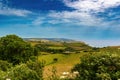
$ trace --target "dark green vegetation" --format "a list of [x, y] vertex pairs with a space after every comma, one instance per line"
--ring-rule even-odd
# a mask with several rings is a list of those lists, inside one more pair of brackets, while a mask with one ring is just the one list
[[84, 55], [81, 59], [81, 63], [76, 65], [73, 70], [75, 70], [79, 72], [79, 74], [76, 79], [77, 80], [118, 80], [120, 77], [120, 56], [117, 55], [119, 54], [111, 54], [105, 53], [107, 54], [90, 54]]
[[68, 54], [71, 53], [80, 53], [80, 51], [87, 52], [93, 49], [91, 48], [93, 47], [91, 47], [86, 44], [82, 42], [40, 42], [34, 46], [39, 50], [39, 51], [51, 53], [53, 54], [58, 53]]
[[37, 49], [34, 48], [36, 47], [30, 46], [32, 45], [27, 42], [26, 42], [21, 38], [15, 35], [7, 35], [7, 36], [0, 38], [0, 60], [1, 58], [0, 63], [0, 80], [4, 80], [8, 79], [15, 80], [42, 80], [43, 78], [42, 79], [42, 74], [43, 66], [44, 66], [42, 62], [38, 62], [37, 57], [37, 53], [38, 55]]
[[[8, 35], [0, 38], [0, 80], [4, 80], [8, 79], [15, 80], [61, 80], [116, 80], [120, 79], [120, 48], [119, 46], [113, 47], [95, 48], [88, 45], [83, 42], [71, 40], [63, 39], [64, 40], [60, 39], [59, 40], [55, 39], [52, 41], [52, 39], [48, 40], [40, 40], [32, 38], [32, 40], [27, 39], [23, 40], [23, 39], [15, 35]], [[64, 73], [67, 72], [67, 74]]]
[[7, 61], [12, 63], [15, 64], [19, 64], [20, 62], [24, 62], [28, 61], [30, 56], [36, 56], [37, 54], [35, 50], [35, 48], [33, 48], [30, 44], [26, 42], [22, 39], [19, 37], [15, 35], [8, 35], [6, 36], [1, 38], [0, 41], [0, 55], [1, 53], [0, 58], [2, 60], [7, 60]]

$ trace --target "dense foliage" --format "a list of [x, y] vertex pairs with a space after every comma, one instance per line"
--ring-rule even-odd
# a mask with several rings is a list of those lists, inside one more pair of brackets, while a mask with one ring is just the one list
[[7, 61], [0, 60], [0, 70], [3, 71], [8, 71], [8, 69], [12, 67], [12, 64], [7, 62]]
[[54, 53], [52, 54], [57, 53], [62, 53], [66, 50], [64, 49], [63, 49], [59, 48], [61, 49], [49, 48], [51, 45], [47, 44], [36, 44], [35, 47], [40, 51], [51, 53]]
[[73, 70], [77, 70], [79, 73], [79, 74], [76, 79], [77, 80], [116, 80], [120, 79], [120, 57], [116, 54], [88, 54], [84, 56], [81, 58], [81, 63], [76, 65]]
[[39, 62], [38, 60], [32, 61], [33, 60], [29, 60], [26, 64], [28, 67], [30, 69], [36, 72], [36, 73], [39, 78], [39, 80], [43, 80], [43, 68], [45, 63], [44, 62], [44, 61]]
[[44, 65], [44, 64], [40, 62], [36, 61], [38, 60], [34, 61], [31, 60], [29, 61], [25, 64], [26, 63], [22, 63], [18, 65], [12, 66], [13, 65], [5, 61], [0, 61], [1, 65], [0, 63], [0, 80], [8, 80], [6, 79], [15, 80], [43, 80], [43, 74], [42, 76], [43, 71], [42, 73]]
[[26, 42], [21, 38], [15, 35], [8, 35], [4, 37], [1, 37], [0, 40], [0, 80], [43, 80], [43, 74], [42, 76], [43, 71], [44, 63], [39, 62], [37, 58], [38, 53], [37, 49], [32, 46], [27, 42]]
[[28, 67], [26, 64], [19, 64], [21, 65], [17, 65], [9, 72], [8, 77], [9, 78], [12, 80], [40, 80], [39, 76], [37, 75], [36, 71], [32, 70], [29, 68]]
[[27, 62], [25, 61], [29, 60], [30, 56], [38, 55], [37, 54], [36, 52], [35, 54], [35, 49], [28, 43], [26, 42], [21, 38], [15, 35], [7, 35], [7, 36], [0, 38], [0, 59], [3, 60], [8, 60], [6, 61], [10, 62], [14, 64], [17, 64], [21, 62]]

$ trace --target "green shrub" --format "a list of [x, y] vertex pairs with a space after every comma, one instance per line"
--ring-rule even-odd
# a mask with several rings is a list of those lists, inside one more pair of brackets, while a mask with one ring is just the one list
[[[29, 60], [31, 61], [29, 61], [25, 64], [22, 63], [18, 65], [12, 66], [10, 64], [5, 61], [0, 61], [0, 63], [3, 63], [1, 64], [0, 65], [1, 65], [0, 68], [0, 80], [4, 80], [8, 79], [15, 80], [43, 80], [43, 74], [42, 76], [43, 72], [43, 66], [44, 68], [43, 63], [35, 61]], [[8, 64], [8, 67], [7, 65]]]
[[12, 68], [13, 69], [9, 72], [8, 77], [9, 78], [12, 80], [40, 80], [40, 78], [37, 73], [36, 71], [32, 70], [25, 64], [19, 64], [21, 65], [16, 65], [16, 66]]
[[58, 60], [58, 58], [54, 58], [53, 61], [53, 62], [57, 62]]
[[41, 80], [43, 80], [43, 73], [44, 61], [42, 62], [37, 61], [39, 60], [34, 61], [30, 60], [25, 64], [29, 67], [28, 68], [36, 72], [40, 79]]
[[75, 70], [79, 72], [79, 74], [76, 78], [76, 80], [118, 80], [120, 77], [120, 57], [118, 55], [114, 54], [110, 55], [111, 54], [88, 54], [84, 55], [81, 59], [81, 63], [76, 65], [75, 66], [73, 70]]
[[7, 62], [7, 61], [0, 60], [0, 70], [5, 71], [6, 71], [12, 67], [12, 64]]
[[7, 76], [7, 72], [5, 72], [1, 70], [0, 71], [0, 80], [5, 80]]

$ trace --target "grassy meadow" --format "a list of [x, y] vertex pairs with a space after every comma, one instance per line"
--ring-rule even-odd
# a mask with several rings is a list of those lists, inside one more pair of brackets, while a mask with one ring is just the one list
[[[46, 80], [47, 77], [52, 75], [52, 68], [54, 67], [56, 70], [57, 75], [60, 75], [58, 76], [62, 75], [63, 72], [71, 72], [71, 68], [72, 70], [73, 68], [76, 64], [80, 63], [80, 58], [88, 54], [102, 55], [103, 54], [120, 55], [119, 53], [120, 51], [119, 46], [116, 46], [115, 48], [115, 46], [100, 48], [91, 47], [88, 45], [82, 42], [76, 42], [66, 43], [56, 42], [58, 43], [54, 42], [51, 42], [47, 43], [37, 43], [38, 44], [47, 44], [48, 48], [49, 49], [60, 50], [64, 50], [64, 52], [60, 53], [59, 51], [55, 53], [49, 52], [40, 52], [39, 57], [38, 55], [38, 60], [40, 61], [44, 61], [45, 63], [44, 71], [43, 74]], [[64, 53], [67, 51], [69, 53]], [[36, 43], [32, 43], [32, 44], [36, 44]]]

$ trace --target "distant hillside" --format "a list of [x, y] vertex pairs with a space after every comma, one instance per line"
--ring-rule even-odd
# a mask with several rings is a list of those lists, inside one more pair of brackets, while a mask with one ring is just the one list
[[75, 40], [63, 38], [23, 38], [24, 40], [29, 41], [49, 41], [62, 42], [77, 42]]

